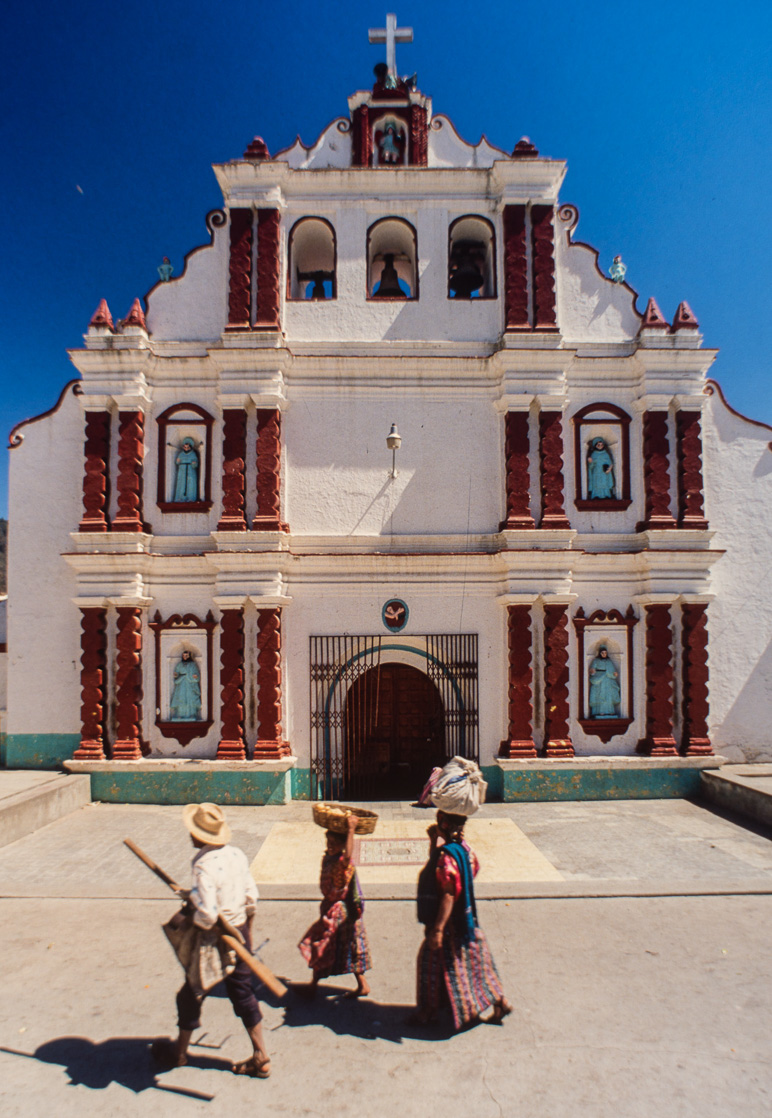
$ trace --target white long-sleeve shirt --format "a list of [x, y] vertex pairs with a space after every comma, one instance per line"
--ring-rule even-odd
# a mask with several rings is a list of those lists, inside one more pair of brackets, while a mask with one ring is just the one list
[[251, 875], [247, 858], [243, 851], [232, 845], [217, 846], [207, 845], [200, 849], [192, 859], [192, 870], [193, 882], [190, 899], [195, 908], [194, 923], [203, 928], [211, 928], [221, 913], [233, 926], [241, 926], [256, 910], [258, 895], [257, 887]]

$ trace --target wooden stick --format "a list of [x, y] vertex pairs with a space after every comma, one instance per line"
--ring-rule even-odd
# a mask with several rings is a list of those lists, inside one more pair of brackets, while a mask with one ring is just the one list
[[[215, 929], [223, 941], [249, 968], [262, 983], [278, 998], [282, 998], [287, 992], [286, 986], [263, 964], [253, 957], [243, 944], [239, 932], [220, 913]], [[176, 881], [155, 863], [131, 839], [124, 839], [124, 843], [146, 866], [178, 895], [187, 895], [188, 891], [183, 889]]]

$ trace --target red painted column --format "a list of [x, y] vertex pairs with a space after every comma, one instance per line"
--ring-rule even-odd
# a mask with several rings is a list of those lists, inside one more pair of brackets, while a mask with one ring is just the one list
[[646, 642], [645, 672], [646, 676], [646, 736], [638, 744], [638, 752], [654, 756], [669, 756], [678, 754], [673, 733], [673, 634], [670, 608], [669, 604], [653, 603], [645, 606]]
[[112, 524], [112, 531], [141, 532], [145, 530], [143, 519], [143, 469], [144, 447], [144, 413], [137, 411], [119, 412], [118, 472], [116, 481], [117, 497], [117, 512]]
[[707, 608], [705, 604], [690, 604], [682, 604], [682, 681], [683, 703], [682, 707], [683, 731], [681, 752], [687, 756], [713, 755], [713, 751], [708, 735], [707, 721], [709, 712], [708, 693], [708, 653]]
[[708, 526], [704, 511], [702, 460], [701, 415], [699, 411], [678, 410], [676, 416], [678, 477], [678, 491], [679, 499], [678, 528], [705, 530]]
[[503, 214], [504, 238], [505, 327], [506, 331], [521, 331], [530, 329], [528, 310], [528, 273], [526, 243], [526, 209], [524, 205], [506, 205]]
[[410, 164], [414, 166], [428, 166], [428, 122], [426, 109], [419, 105], [412, 105], [410, 113]]
[[670, 510], [670, 482], [668, 416], [666, 411], [646, 411], [643, 416], [643, 449], [645, 512], [645, 519], [637, 526], [639, 530], [675, 528], [676, 524]]
[[281, 470], [281, 412], [277, 409], [257, 409], [257, 434], [256, 451], [257, 473], [257, 509], [252, 525], [254, 531], [288, 531], [288, 525], [281, 521], [280, 494]]
[[565, 513], [564, 500], [563, 451], [562, 416], [560, 412], [541, 411], [539, 418], [542, 508], [541, 521], [539, 527], [545, 529], [568, 529], [570, 525]]
[[245, 469], [246, 447], [246, 411], [241, 409], [224, 409], [223, 414], [223, 456], [222, 479], [222, 511], [218, 526], [218, 531], [245, 531], [247, 526], [245, 516]]
[[569, 650], [568, 608], [564, 605], [546, 605], [544, 613], [544, 638], [545, 724], [544, 755], [548, 757], [574, 757], [574, 748], [570, 737], [569, 680]]
[[106, 640], [107, 610], [102, 607], [81, 607], [81, 721], [82, 725], [80, 745], [73, 755], [76, 760], [104, 760], [104, 713], [106, 701]]
[[370, 126], [369, 106], [363, 105], [355, 110], [352, 119], [352, 165], [360, 167], [370, 167], [372, 163], [372, 136]]
[[280, 213], [278, 209], [259, 208], [258, 213], [257, 246], [257, 285], [255, 329], [279, 329], [280, 324], [279, 315], [279, 277], [280, 273], [279, 258]]
[[112, 755], [114, 760], [138, 760], [142, 756], [141, 739], [142, 701], [143, 697], [142, 676], [142, 610], [136, 607], [119, 607], [117, 611], [116, 664], [116, 678], [115, 683], [117, 739], [113, 747]]
[[532, 651], [531, 607], [526, 604], [508, 605], [508, 651], [509, 667], [508, 690], [508, 738], [501, 743], [500, 756], [512, 758], [536, 757], [537, 753], [532, 735], [533, 705], [532, 680], [533, 676]]
[[227, 330], [241, 330], [250, 328], [252, 303], [253, 233], [253, 214], [250, 208], [233, 208], [230, 212], [229, 302]]
[[527, 412], [510, 411], [505, 416], [506, 492], [506, 517], [500, 526], [500, 530], [533, 529], [536, 525], [530, 513], [530, 462], [529, 417]]
[[546, 205], [534, 205], [531, 209], [532, 239], [534, 330], [556, 330], [556, 309], [553, 207]]
[[106, 411], [94, 412], [90, 411], [85, 414], [84, 467], [83, 488], [83, 515], [79, 525], [79, 532], [108, 532], [107, 512], [109, 475], [110, 413]]
[[278, 759], [291, 753], [289, 742], [282, 739], [281, 666], [281, 608], [268, 608], [258, 610], [258, 636], [257, 640], [258, 656], [257, 686], [258, 702], [258, 736], [253, 755], [253, 759]]
[[246, 756], [244, 738], [244, 631], [243, 608], [222, 609], [221, 622], [221, 669], [220, 674], [221, 696], [221, 738], [217, 750], [217, 759], [230, 760], [244, 760]]

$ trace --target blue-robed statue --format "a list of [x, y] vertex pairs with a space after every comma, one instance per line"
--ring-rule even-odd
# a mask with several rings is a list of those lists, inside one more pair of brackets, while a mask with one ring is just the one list
[[175, 458], [176, 471], [173, 501], [182, 503], [197, 502], [199, 498], [199, 486], [198, 482], [199, 468], [199, 456], [191, 439], [184, 439], [181, 447]]
[[200, 672], [197, 664], [190, 651], [184, 650], [180, 661], [174, 669], [174, 684], [170, 707], [170, 721], [174, 722], [191, 721], [201, 721], [201, 699]]
[[606, 441], [602, 438], [598, 437], [591, 440], [587, 456], [587, 491], [589, 499], [615, 499], [615, 490], [614, 462]]
[[612, 718], [618, 716], [618, 708], [621, 698], [621, 692], [618, 680], [618, 673], [606, 647], [601, 645], [589, 668], [589, 709], [591, 718]]

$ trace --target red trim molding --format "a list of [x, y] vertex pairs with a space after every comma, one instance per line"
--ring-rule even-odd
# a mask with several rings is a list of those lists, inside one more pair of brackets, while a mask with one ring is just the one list
[[218, 531], [245, 531], [247, 527], [245, 517], [245, 468], [246, 446], [246, 413], [244, 409], [225, 409], [223, 413], [223, 456], [222, 479], [222, 514], [218, 523]]
[[531, 606], [524, 604], [508, 605], [507, 620], [508, 654], [508, 737], [500, 746], [500, 756], [512, 758], [535, 758], [537, 753], [532, 734], [533, 710], [532, 682], [533, 678], [532, 655], [533, 650], [531, 622]]
[[545, 714], [544, 755], [548, 757], [574, 757], [574, 749], [570, 735], [569, 716], [569, 638], [567, 605], [547, 605], [544, 610], [544, 698]]
[[253, 214], [250, 208], [232, 208], [230, 212], [229, 300], [228, 305], [228, 323], [225, 330], [242, 330], [250, 328], [252, 300], [253, 236]]
[[645, 607], [646, 643], [646, 735], [637, 745], [638, 752], [653, 756], [672, 756], [678, 754], [673, 733], [673, 632], [670, 605], [653, 602]]
[[669, 457], [668, 414], [664, 411], [646, 411], [643, 416], [643, 455], [645, 510], [645, 519], [636, 526], [638, 531], [653, 529], [671, 529], [676, 527], [676, 522], [670, 511], [671, 487]]
[[[206, 410], [194, 404], [186, 402], [169, 407], [157, 418], [158, 430], [158, 467], [157, 504], [163, 513], [176, 512], [190, 513], [207, 512], [212, 508], [211, 487], [212, 432], [214, 419]], [[194, 502], [177, 502], [167, 499], [166, 455], [167, 441], [167, 428], [177, 422], [189, 426], [204, 427], [204, 452], [199, 454], [200, 462], [199, 493], [203, 482], [203, 498]], [[191, 412], [200, 418], [196, 420], [184, 418], [175, 419], [178, 413]]]
[[499, 530], [535, 529], [535, 523], [530, 511], [530, 461], [529, 416], [527, 412], [509, 411], [505, 417], [506, 500], [506, 516], [499, 526]]
[[506, 205], [503, 214], [504, 240], [505, 331], [521, 331], [530, 329], [528, 310], [528, 276], [526, 242], [526, 207], [522, 205]]
[[289, 531], [289, 526], [281, 521], [280, 496], [281, 468], [281, 412], [277, 409], [257, 409], [257, 431], [256, 452], [257, 474], [257, 509], [251, 528], [256, 531]]
[[257, 638], [258, 660], [257, 681], [258, 703], [257, 707], [258, 725], [258, 736], [253, 755], [253, 759], [277, 759], [289, 755], [291, 751], [289, 743], [282, 739], [281, 666], [281, 608], [258, 609], [258, 633]]
[[116, 701], [115, 714], [117, 726], [117, 738], [112, 753], [114, 760], [138, 760], [142, 757], [141, 731], [143, 691], [142, 686], [142, 610], [136, 607], [119, 607], [117, 611], [116, 664]]
[[708, 528], [708, 522], [705, 518], [703, 486], [702, 459], [701, 415], [699, 411], [678, 410], [676, 416], [679, 512], [678, 519], [678, 528], [704, 530]]
[[118, 470], [116, 483], [117, 495], [117, 512], [112, 524], [112, 531], [141, 532], [146, 529], [143, 519], [143, 469], [144, 447], [144, 414], [140, 411], [119, 412]]
[[244, 621], [242, 608], [223, 609], [221, 616], [221, 669], [220, 674], [221, 696], [221, 738], [217, 750], [217, 759], [228, 760], [244, 760], [246, 756], [244, 738]]
[[707, 723], [709, 711], [708, 694], [709, 669], [708, 664], [707, 605], [687, 603], [681, 606], [682, 638], [682, 682], [683, 702], [682, 707], [683, 729], [681, 752], [686, 756], [704, 756], [713, 754]]
[[554, 248], [554, 208], [550, 205], [532, 205], [531, 210], [533, 265], [534, 318], [534, 329], [539, 330], [556, 331], [555, 257]]
[[[579, 673], [579, 723], [586, 734], [598, 737], [605, 744], [614, 737], [625, 733], [634, 720], [634, 712], [633, 629], [638, 620], [631, 604], [624, 616], [617, 610], [613, 609], [607, 612], [599, 609], [595, 611], [587, 619], [582, 608], [578, 609], [573, 619], [573, 623], [577, 634], [577, 650]], [[627, 715], [619, 718], [592, 718], [586, 708], [585, 681], [585, 632], [594, 627], [608, 628], [610, 625], [617, 626], [622, 630], [626, 630], [627, 684]]]
[[255, 328], [278, 330], [280, 325], [279, 310], [279, 251], [280, 213], [278, 209], [260, 208], [258, 212], [257, 243], [257, 284]]
[[79, 532], [107, 532], [109, 528], [108, 520], [110, 440], [111, 417], [108, 411], [86, 411], [85, 417], [84, 467], [83, 488], [83, 515], [79, 525]]
[[[630, 429], [631, 418], [623, 409], [610, 403], [602, 402], [585, 406], [572, 417], [574, 437], [575, 491], [575, 507], [581, 511], [623, 511], [631, 506], [630, 463]], [[616, 485], [619, 496], [615, 498], [593, 499], [582, 497], [583, 481], [586, 490], [586, 470], [587, 448], [582, 428], [598, 424], [617, 428], [619, 433], [619, 451], [621, 460], [616, 463]]]
[[[155, 697], [156, 717], [155, 724], [159, 729], [163, 737], [177, 740], [183, 748], [195, 738], [204, 736], [213, 724], [212, 712], [213, 708], [213, 631], [217, 624], [210, 610], [203, 622], [191, 612], [185, 615], [175, 614], [164, 621], [157, 610], [154, 619], [148, 624], [155, 634]], [[161, 716], [163, 699], [161, 691], [162, 633], [171, 631], [182, 635], [205, 630], [206, 637], [207, 677], [206, 718], [200, 721], [175, 722], [163, 720]]]
[[567, 529], [571, 526], [565, 514], [564, 499], [563, 450], [562, 416], [561, 412], [541, 411], [539, 419], [541, 479], [542, 513], [539, 527], [545, 529]]
[[104, 748], [105, 733], [104, 716], [106, 702], [107, 640], [106, 636], [107, 622], [107, 610], [102, 607], [81, 607], [81, 737], [80, 745], [73, 755], [74, 760], [102, 761], [105, 757]]

